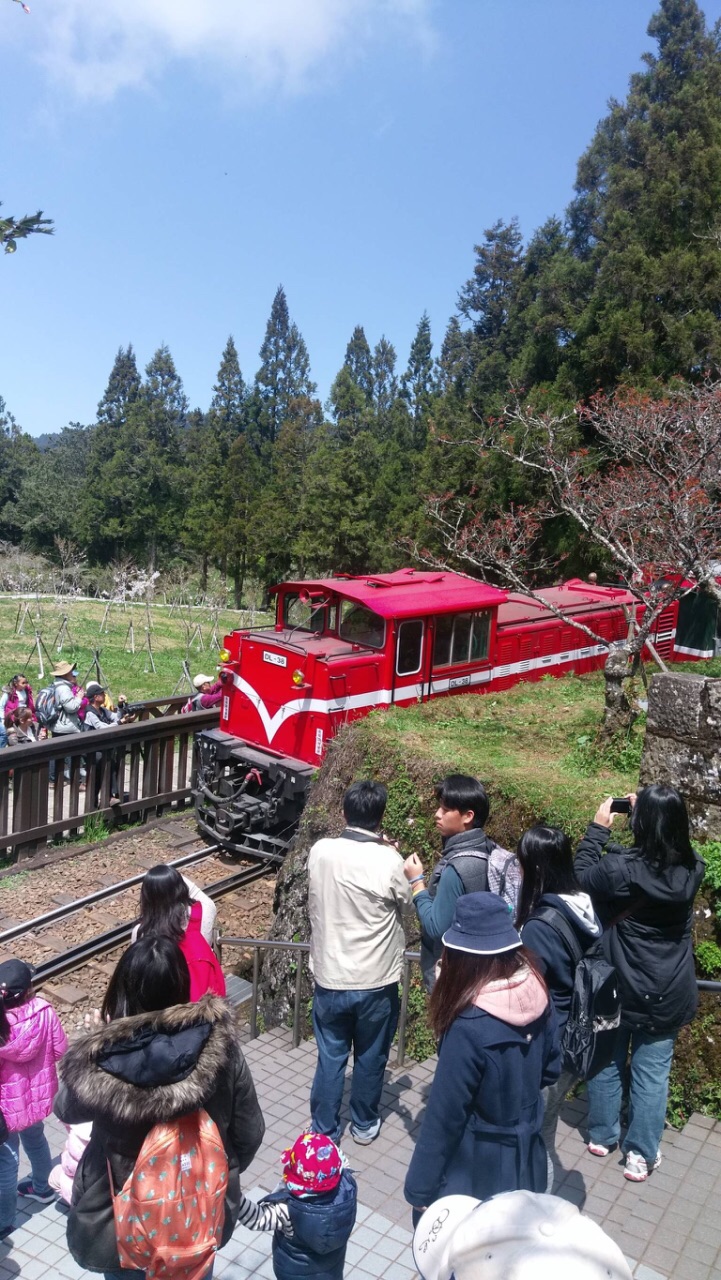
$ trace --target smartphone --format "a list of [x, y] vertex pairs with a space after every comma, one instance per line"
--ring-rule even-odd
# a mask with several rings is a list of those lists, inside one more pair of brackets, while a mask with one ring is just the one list
[[629, 815], [632, 810], [632, 805], [630, 800], [624, 796], [619, 798], [613, 798], [610, 808], [610, 813], [617, 813]]

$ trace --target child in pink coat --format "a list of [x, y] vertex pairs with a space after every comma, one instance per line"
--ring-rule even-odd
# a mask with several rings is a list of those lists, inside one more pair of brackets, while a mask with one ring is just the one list
[[[58, 1088], [56, 1065], [67, 1049], [66, 1037], [56, 1013], [46, 1001], [33, 995], [31, 969], [19, 959], [0, 962], [0, 1109], [9, 1133], [0, 1147], [0, 1241], [12, 1233], [14, 1224], [17, 1193], [45, 1204], [56, 1198], [48, 1183], [52, 1159], [42, 1122], [52, 1111], [53, 1101]], [[20, 1141], [30, 1162], [32, 1175], [18, 1184], [19, 1147]]]

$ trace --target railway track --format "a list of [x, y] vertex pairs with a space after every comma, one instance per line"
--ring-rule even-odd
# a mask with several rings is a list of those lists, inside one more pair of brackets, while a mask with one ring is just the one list
[[[135, 917], [66, 948], [34, 966], [34, 985], [38, 988], [49, 982], [82, 968], [89, 962], [101, 957], [129, 940], [137, 921]], [[147, 873], [143, 871], [77, 899], [64, 903], [41, 915], [11, 926], [0, 933], [0, 945], [37, 937], [38, 945], [42, 946], [43, 930], [82, 911], [89, 910], [139, 885]], [[265, 837], [261, 853], [260, 841], [252, 843], [252, 837], [244, 851], [251, 863], [212, 883], [203, 885], [203, 891], [212, 899], [218, 899], [275, 872], [282, 861], [289, 841]], [[212, 844], [173, 860], [168, 863], [181, 871], [217, 856], [220, 847]]]
[[[37, 988], [48, 982], [81, 968], [87, 963], [114, 949], [130, 939], [133, 929], [138, 922], [137, 918], [114, 927], [106, 932], [70, 948], [48, 961], [39, 964], [34, 970], [33, 985]], [[277, 859], [273, 858], [269, 863], [246, 868], [212, 884], [204, 886], [203, 892], [214, 900], [245, 886], [277, 870]]]

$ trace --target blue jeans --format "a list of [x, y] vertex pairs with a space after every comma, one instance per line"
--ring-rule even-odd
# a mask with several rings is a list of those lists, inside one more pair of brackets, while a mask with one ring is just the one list
[[49, 1192], [48, 1178], [52, 1167], [52, 1158], [49, 1146], [45, 1136], [43, 1122], [40, 1121], [19, 1133], [15, 1132], [9, 1134], [5, 1142], [0, 1145], [0, 1229], [14, 1225], [16, 1210], [20, 1140], [30, 1163], [34, 1189], [42, 1193]]
[[620, 1137], [620, 1115], [625, 1067], [630, 1046], [630, 1078], [629, 1123], [623, 1146], [624, 1153], [639, 1152], [651, 1168], [658, 1151], [664, 1126], [668, 1089], [668, 1082], [676, 1034], [654, 1035], [622, 1025], [618, 1030], [613, 1060], [610, 1065], [587, 1082], [589, 1140], [610, 1147], [618, 1144]]
[[359, 1129], [370, 1129], [377, 1123], [385, 1069], [398, 1020], [399, 999], [397, 982], [379, 988], [362, 990], [333, 990], [316, 985], [313, 1003], [313, 1023], [318, 1053], [318, 1061], [310, 1097], [311, 1121], [314, 1131], [327, 1134], [337, 1141], [340, 1137], [340, 1114], [346, 1065], [352, 1047], [354, 1055], [350, 1100], [352, 1123]]

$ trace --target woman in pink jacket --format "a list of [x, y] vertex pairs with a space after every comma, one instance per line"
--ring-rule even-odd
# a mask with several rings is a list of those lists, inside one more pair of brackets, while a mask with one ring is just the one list
[[[45, 1204], [56, 1198], [48, 1183], [52, 1159], [42, 1122], [51, 1113], [58, 1084], [56, 1065], [67, 1049], [66, 1037], [56, 1013], [46, 1001], [33, 995], [31, 969], [21, 961], [13, 959], [0, 964], [0, 1107], [8, 1132], [4, 1142], [0, 1146], [0, 1241], [10, 1235], [14, 1226], [17, 1193]], [[31, 1165], [31, 1177], [18, 1183], [19, 1146], [20, 1140]]]

